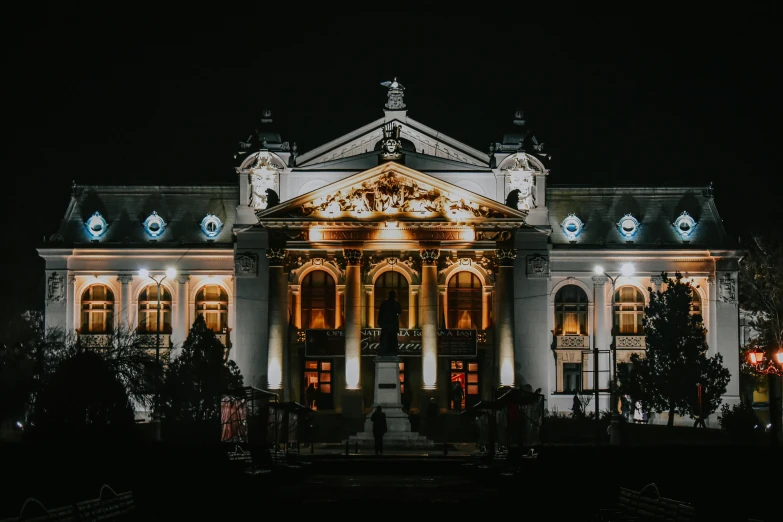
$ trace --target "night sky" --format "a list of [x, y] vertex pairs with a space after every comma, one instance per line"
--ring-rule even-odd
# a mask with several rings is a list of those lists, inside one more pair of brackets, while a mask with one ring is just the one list
[[6, 216], [6, 236], [2, 270], [7, 297], [18, 296], [14, 304], [23, 307], [43, 306], [43, 263], [37, 258], [36, 243], [55, 232], [68, 204], [71, 181], [84, 184], [138, 183], [143, 184], [234, 183], [233, 154], [238, 141], [248, 136], [268, 107], [284, 140], [297, 142], [300, 154], [382, 116], [387, 91], [379, 83], [396, 77], [405, 87], [409, 117], [482, 151], [512, 128], [513, 111], [522, 109], [530, 127], [551, 155], [549, 184], [702, 185], [714, 182], [717, 206], [732, 236], [777, 227], [780, 199], [776, 189], [781, 172], [780, 121], [780, 7], [756, 7], [754, 13], [709, 14], [669, 12], [641, 17], [562, 18], [497, 9], [458, 17], [415, 11], [378, 10], [361, 16], [301, 15], [302, 7], [286, 12], [285, 3], [270, 15], [261, 9], [229, 14], [218, 12], [109, 11], [107, 7], [77, 8], [67, 4], [34, 3], [6, 17], [5, 111], [8, 133], [2, 169], [16, 186]]

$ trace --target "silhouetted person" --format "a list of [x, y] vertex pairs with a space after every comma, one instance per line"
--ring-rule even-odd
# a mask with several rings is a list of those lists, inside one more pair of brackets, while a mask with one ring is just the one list
[[581, 417], [583, 412], [582, 411], [582, 404], [578, 396], [577, 392], [574, 393], [572, 409], [573, 415], [575, 417]]
[[378, 325], [381, 329], [380, 340], [380, 345], [378, 355], [397, 355], [398, 346], [399, 316], [402, 312], [401, 305], [395, 300], [396, 294], [393, 290], [388, 293], [388, 299], [383, 302], [380, 307], [378, 317]]
[[387, 431], [386, 414], [382, 411], [382, 407], [379, 405], [371, 416], [371, 420], [373, 424], [373, 434], [375, 442], [375, 454], [378, 455], [383, 453], [383, 439], [384, 435]]
[[307, 403], [307, 407], [313, 409], [315, 405], [317, 395], [317, 391], [313, 383], [310, 383], [307, 388], [305, 394], [305, 399]]
[[454, 381], [452, 388], [452, 397], [454, 408], [458, 413], [461, 412], [462, 407], [462, 403], [464, 396], [464, 394], [461, 383], [458, 381]]

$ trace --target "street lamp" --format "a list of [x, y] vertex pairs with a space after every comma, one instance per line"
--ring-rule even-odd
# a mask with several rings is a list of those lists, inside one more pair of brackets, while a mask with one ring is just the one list
[[748, 353], [749, 364], [756, 373], [766, 375], [768, 380], [769, 406], [771, 430], [771, 445], [776, 447], [779, 443], [779, 438], [781, 418], [779, 404], [779, 399], [776, 381], [778, 377], [783, 377], [783, 349], [780, 349], [771, 360], [767, 359], [765, 352], [757, 346]]
[[610, 427], [610, 444], [615, 445], [619, 445], [619, 433], [620, 417], [617, 411], [617, 403], [618, 399], [617, 392], [618, 385], [617, 372], [617, 350], [616, 346], [617, 334], [615, 323], [616, 294], [616, 284], [617, 280], [620, 276], [629, 277], [634, 275], [635, 271], [633, 264], [629, 263], [624, 263], [620, 268], [620, 274], [616, 275], [614, 278], [607, 273], [602, 266], [596, 266], [594, 270], [597, 275], [602, 274], [610, 280], [612, 284], [612, 304], [611, 308], [612, 322], [612, 338], [611, 351], [613, 363], [612, 376], [612, 384], [610, 392], [610, 410], [611, 414]]
[[168, 268], [163, 276], [158, 279], [151, 275], [147, 269], [143, 268], [139, 270], [139, 275], [144, 278], [147, 277], [151, 279], [156, 284], [157, 290], [157, 310], [156, 333], [156, 360], [155, 405], [156, 413], [159, 405], [159, 386], [157, 373], [160, 368], [160, 340], [161, 318], [161, 284], [166, 278], [173, 279], [176, 275], [176, 269], [172, 268]]

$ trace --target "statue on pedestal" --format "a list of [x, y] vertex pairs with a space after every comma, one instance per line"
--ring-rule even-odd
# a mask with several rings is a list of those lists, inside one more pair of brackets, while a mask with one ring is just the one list
[[381, 330], [378, 355], [383, 356], [397, 356], [398, 350], [399, 316], [402, 312], [401, 305], [396, 300], [396, 292], [390, 291], [387, 299], [380, 306], [378, 318], [378, 324]]

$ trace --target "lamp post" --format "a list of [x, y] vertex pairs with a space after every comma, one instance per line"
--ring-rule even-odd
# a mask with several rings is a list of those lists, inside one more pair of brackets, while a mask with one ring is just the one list
[[160, 340], [161, 318], [161, 284], [167, 277], [173, 279], [176, 275], [176, 270], [173, 268], [168, 268], [163, 276], [158, 279], [151, 275], [147, 269], [143, 268], [139, 270], [140, 277], [148, 277], [156, 284], [157, 290], [157, 310], [156, 333], [156, 370], [155, 393], [155, 414], [156, 418], [159, 404], [159, 377], [158, 373], [160, 369]]
[[776, 382], [779, 378], [783, 378], [783, 349], [780, 349], [774, 356], [772, 360], [767, 359], [764, 350], [757, 347], [750, 351], [748, 355], [749, 363], [757, 373], [766, 375], [768, 379], [769, 399], [769, 406], [771, 430], [771, 445], [776, 448], [779, 444], [781, 425], [780, 404]]
[[612, 285], [611, 318], [612, 316], [612, 341], [611, 345], [612, 363], [612, 383], [610, 393], [610, 445], [619, 445], [620, 423], [620, 418], [617, 408], [618, 395], [617, 394], [618, 383], [617, 374], [617, 350], [616, 346], [617, 336], [617, 330], [615, 325], [616, 291], [616, 285], [617, 279], [621, 276], [630, 277], [635, 273], [634, 266], [630, 263], [626, 263], [621, 266], [620, 273], [614, 277], [610, 276], [601, 266], [595, 266], [595, 274], [602, 274], [610, 280]]

